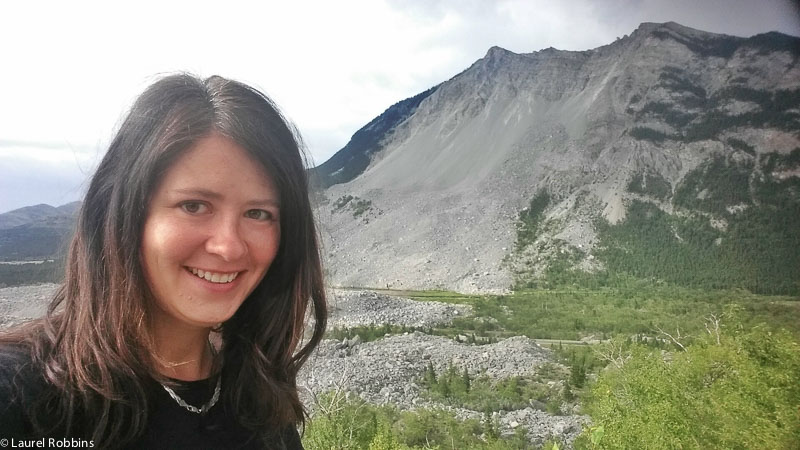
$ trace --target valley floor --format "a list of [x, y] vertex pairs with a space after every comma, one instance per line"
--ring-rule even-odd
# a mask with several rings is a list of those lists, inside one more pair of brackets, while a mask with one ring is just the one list
[[[306, 448], [450, 448], [500, 449], [533, 448], [615, 448], [648, 438], [656, 449], [669, 442], [705, 442], [709, 448], [723, 448], [731, 442], [763, 439], [777, 449], [800, 437], [800, 419], [791, 415], [800, 400], [800, 389], [792, 382], [800, 373], [800, 298], [756, 295], [743, 291], [709, 291], [639, 284], [617, 289], [559, 289], [522, 291], [503, 296], [473, 296], [441, 291], [412, 291], [330, 290], [330, 319], [326, 337], [297, 378], [302, 398], [313, 415], [303, 435]], [[0, 288], [0, 329], [41, 316], [57, 285], [43, 284]], [[684, 424], [674, 430], [663, 427], [664, 422]], [[726, 415], [708, 407], [725, 404]]]

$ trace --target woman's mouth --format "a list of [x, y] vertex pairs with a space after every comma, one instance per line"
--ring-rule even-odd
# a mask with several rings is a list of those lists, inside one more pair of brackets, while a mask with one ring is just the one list
[[202, 278], [210, 282], [215, 283], [223, 284], [232, 282], [236, 278], [240, 272], [224, 273], [205, 271], [201, 269], [187, 267], [188, 270], [197, 277]]

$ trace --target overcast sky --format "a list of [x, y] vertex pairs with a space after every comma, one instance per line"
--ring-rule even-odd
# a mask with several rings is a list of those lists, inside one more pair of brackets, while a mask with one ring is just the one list
[[673, 21], [707, 31], [743, 36], [774, 30], [800, 36], [800, 13], [792, 0], [576, 0], [564, 1], [376, 0], [223, 2], [142, 0], [135, 2], [29, 1], [3, 2], [0, 9], [0, 212], [38, 203], [57, 205], [80, 199], [89, 177], [120, 119], [137, 94], [161, 74], [186, 70], [204, 76], [219, 74], [253, 84], [271, 96], [298, 127], [316, 164], [321, 163], [346, 144], [352, 134], [388, 107], [452, 77], [483, 56], [493, 44], [521, 54], [549, 47], [566, 50], [584, 50], [601, 46], [633, 31], [640, 23]]

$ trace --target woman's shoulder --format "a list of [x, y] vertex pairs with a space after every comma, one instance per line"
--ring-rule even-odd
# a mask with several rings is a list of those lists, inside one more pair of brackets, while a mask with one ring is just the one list
[[32, 399], [36, 397], [41, 386], [41, 377], [40, 372], [35, 370], [30, 353], [24, 346], [3, 344], [0, 347], [0, 430], [5, 438], [11, 436], [18, 437], [29, 433], [29, 425], [24, 410], [25, 405], [29, 404]]
[[0, 389], [3, 388], [6, 382], [14, 381], [15, 378], [29, 379], [28, 375], [32, 372], [33, 368], [31, 353], [27, 347], [19, 344], [0, 344]]

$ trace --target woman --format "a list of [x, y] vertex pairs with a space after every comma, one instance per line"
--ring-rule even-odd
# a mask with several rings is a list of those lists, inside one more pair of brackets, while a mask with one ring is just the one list
[[[321, 339], [327, 318], [321, 268], [304, 164], [295, 133], [265, 95], [241, 83], [216, 77], [201, 80], [189, 75], [173, 75], [156, 82], [137, 99], [89, 184], [68, 253], [64, 285], [57, 291], [45, 317], [2, 336], [0, 355], [0, 439], [66, 439], [85, 448], [301, 448], [296, 426], [305, 419], [295, 383], [298, 370]], [[302, 344], [306, 316], [313, 313], [314, 327], [309, 340]]]

